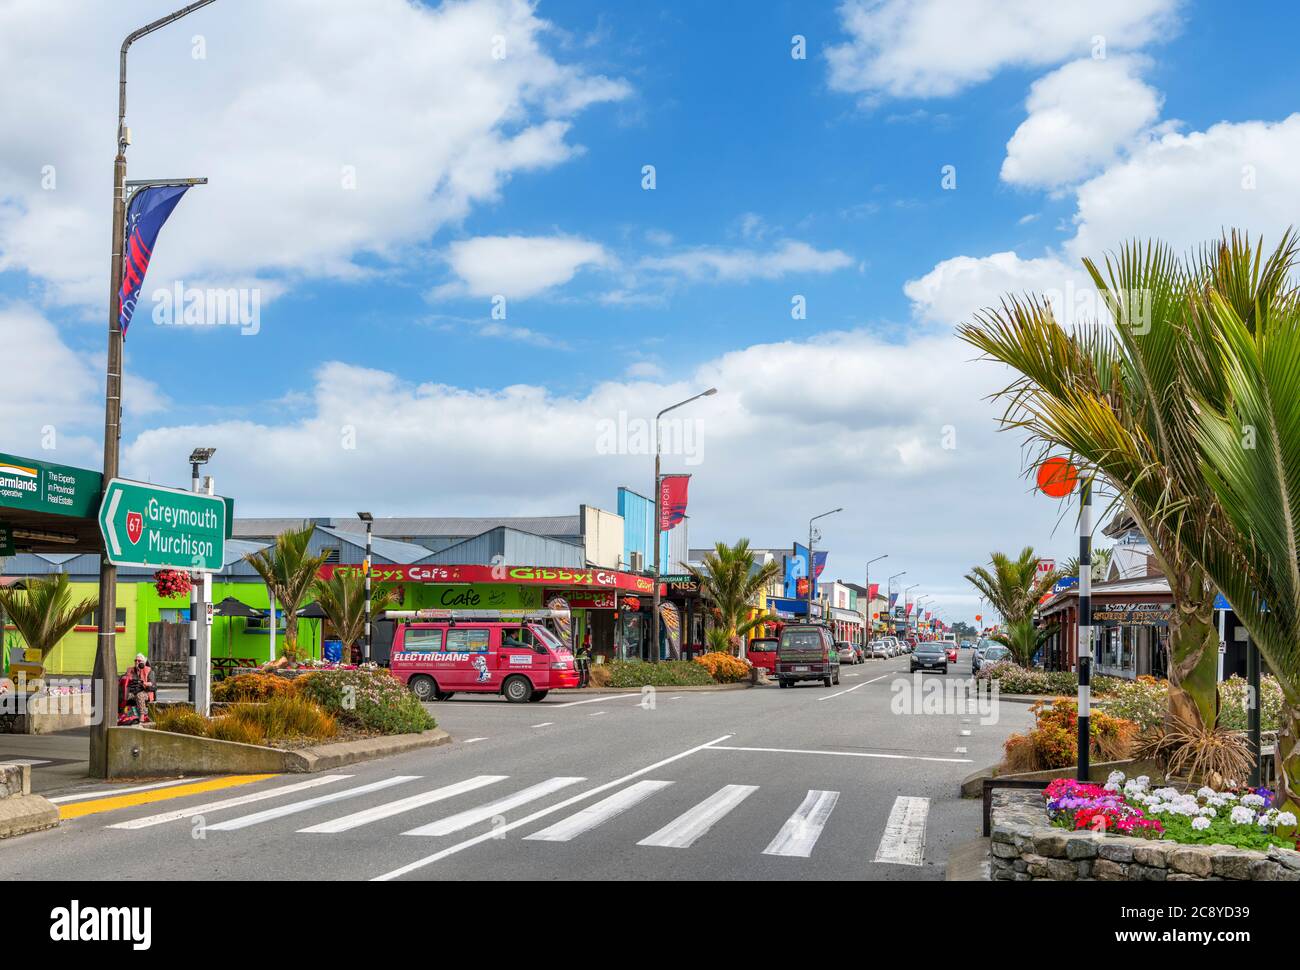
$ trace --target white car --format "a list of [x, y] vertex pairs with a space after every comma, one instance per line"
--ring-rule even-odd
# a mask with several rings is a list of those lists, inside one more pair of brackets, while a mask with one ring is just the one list
[[883, 639], [876, 639], [870, 644], [868, 656], [872, 658], [887, 659], [890, 657], [889, 647], [887, 641]]

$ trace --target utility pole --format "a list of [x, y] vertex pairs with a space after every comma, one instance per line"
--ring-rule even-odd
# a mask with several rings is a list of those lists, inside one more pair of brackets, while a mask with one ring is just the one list
[[[120, 294], [123, 270], [122, 258], [125, 241], [126, 197], [126, 149], [130, 142], [129, 130], [126, 125], [126, 88], [128, 51], [135, 41], [215, 1], [197, 0], [192, 3], [129, 34], [122, 43], [119, 56], [119, 75], [117, 145], [113, 176], [111, 253], [103, 460], [103, 480], [105, 489], [118, 476], [120, 460], [122, 364], [123, 336], [120, 320]], [[92, 679], [102, 686], [101, 721], [93, 727], [90, 737], [89, 772], [92, 777], [106, 777], [108, 770], [108, 728], [117, 715], [118, 695], [116, 648], [116, 567], [103, 556], [100, 567], [97, 646]]]
[[816, 574], [814, 544], [814, 522], [820, 519], [844, 511], [841, 507], [816, 515], [809, 520], [809, 538], [807, 550], [808, 556], [807, 571], [808, 585], [807, 608], [807, 619], [810, 624], [813, 619], [812, 610], [813, 594], [816, 584]]
[[[372, 571], [373, 515], [368, 512], [359, 512], [358, 517], [365, 523], [366, 531], [366, 549], [364, 565], [364, 576], [365, 594], [364, 617], [363, 663], [370, 663], [371, 656], [372, 634], [371, 630], [372, 592], [371, 580]], [[351, 658], [344, 659], [340, 655], [340, 663], [350, 663]]]

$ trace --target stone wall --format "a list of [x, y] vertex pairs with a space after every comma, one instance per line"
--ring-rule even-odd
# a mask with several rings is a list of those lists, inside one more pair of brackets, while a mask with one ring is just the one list
[[1051, 826], [1041, 790], [995, 789], [992, 795], [991, 836], [991, 878], [1002, 881], [1224, 881], [1300, 881], [1300, 852], [1272, 848], [1266, 853], [1220, 845], [1206, 846], [1066, 830]]

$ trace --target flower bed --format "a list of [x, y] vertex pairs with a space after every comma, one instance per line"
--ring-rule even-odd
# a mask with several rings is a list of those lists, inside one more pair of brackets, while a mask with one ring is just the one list
[[[1143, 732], [1158, 726], [1163, 722], [1168, 708], [1167, 681], [1145, 675], [1132, 680], [1117, 680], [1111, 685], [1102, 702], [1105, 710], [1117, 716], [1137, 722]], [[1234, 675], [1220, 683], [1220, 721], [1222, 726], [1233, 731], [1247, 730], [1247, 702], [1249, 687], [1245, 680]], [[1277, 679], [1269, 674], [1261, 677], [1261, 722], [1263, 732], [1277, 731], [1282, 701], [1282, 692]]]
[[1147, 775], [1128, 780], [1118, 771], [1111, 774], [1105, 787], [1061, 778], [1050, 783], [1043, 794], [1054, 827], [1103, 833], [1114, 832], [1139, 838], [1164, 839], [1186, 844], [1217, 844], [1265, 851], [1269, 846], [1296, 849], [1296, 816], [1273, 808], [1273, 793], [1266, 789], [1239, 788], [1221, 792], [1204, 786], [1192, 794], [1168, 786], [1152, 790]]
[[[1077, 674], [1066, 671], [1048, 671], [1022, 667], [1013, 661], [1006, 660], [983, 666], [976, 675], [976, 680], [997, 680], [1000, 693], [1030, 695], [1076, 695], [1078, 689]], [[1116, 678], [1100, 675], [1092, 677], [1092, 692], [1099, 697], [1110, 694], [1120, 681]]]
[[698, 657], [693, 661], [705, 669], [717, 683], [735, 683], [750, 679], [751, 665], [745, 661], [733, 656], [729, 653], [718, 651], [711, 651]]
[[[1037, 701], [1029, 708], [1035, 717], [1035, 728], [1027, 733], [1010, 735], [1004, 743], [1004, 759], [999, 773], [1035, 771], [1066, 767], [1077, 763], [1078, 729], [1078, 709], [1076, 700], [1061, 697], [1050, 700]], [[1095, 711], [1089, 719], [1090, 747], [1097, 760], [1110, 761], [1128, 757], [1138, 728], [1131, 722], [1113, 717], [1101, 711]]]

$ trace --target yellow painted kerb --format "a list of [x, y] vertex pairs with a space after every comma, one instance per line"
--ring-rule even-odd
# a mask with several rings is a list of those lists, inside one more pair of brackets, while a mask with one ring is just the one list
[[243, 785], [276, 777], [276, 773], [228, 776], [190, 784], [113, 796], [60, 805], [60, 818], [65, 820], [118, 809], [146, 804]]

